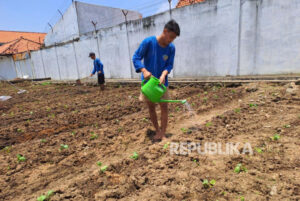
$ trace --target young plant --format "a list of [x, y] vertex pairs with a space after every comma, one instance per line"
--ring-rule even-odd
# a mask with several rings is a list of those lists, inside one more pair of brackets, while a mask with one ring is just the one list
[[257, 104], [250, 103], [249, 106], [250, 108], [255, 107], [257, 107]]
[[292, 126], [290, 125], [284, 125], [284, 128], [290, 128]]
[[255, 151], [258, 153], [263, 153], [263, 150], [261, 148], [257, 147], [255, 147]]
[[7, 146], [3, 148], [3, 151], [7, 152], [5, 153], [10, 153], [12, 148], [11, 146]]
[[49, 191], [48, 191], [46, 195], [42, 195], [37, 198], [37, 201], [49, 201], [51, 196], [53, 196], [54, 192], [51, 190]]
[[75, 136], [76, 132], [77, 131], [72, 131], [71, 134], [73, 136]]
[[46, 141], [46, 139], [41, 139], [41, 143], [45, 143]]
[[165, 143], [163, 149], [167, 149], [170, 143], [171, 142], [167, 142], [166, 145]]
[[275, 134], [272, 138], [275, 142], [276, 141], [280, 139], [280, 135], [279, 134]]
[[214, 98], [216, 99], [220, 98], [216, 95], [214, 95]]
[[98, 135], [93, 132], [91, 132], [91, 136], [90, 139], [93, 140], [98, 138]]
[[188, 133], [189, 134], [193, 132], [189, 129], [185, 128], [181, 128], [181, 131], [184, 133]]
[[234, 169], [234, 172], [237, 173], [243, 172], [247, 172], [247, 169], [243, 166], [242, 165], [240, 162], [239, 165], [238, 163]]
[[106, 166], [104, 166], [101, 168], [100, 169], [101, 172], [103, 173], [107, 170], [108, 166], [104, 165]]
[[19, 154], [17, 154], [17, 156], [18, 162], [22, 162], [26, 161], [26, 158], [23, 156]]
[[213, 187], [216, 183], [217, 182], [213, 179], [209, 181], [206, 179], [204, 179], [202, 183], [204, 188], [206, 188]]
[[146, 118], [143, 118], [142, 120], [143, 122], [147, 122], [150, 121]]
[[96, 164], [100, 167], [102, 166], [102, 162], [98, 161]]
[[212, 125], [212, 123], [211, 122], [208, 122], [204, 125], [207, 127], [213, 126]]
[[203, 102], [206, 103], [207, 103], [208, 98], [206, 96], [204, 99], [203, 97]]
[[206, 91], [203, 93], [206, 95], [209, 93]]
[[22, 129], [18, 128], [17, 131], [18, 132], [24, 132]]
[[177, 111], [175, 112], [179, 112], [181, 110], [179, 106], [176, 106], [175, 110]]
[[132, 156], [129, 158], [135, 159], [133, 160], [137, 160], [139, 156], [137, 152], [134, 152]]
[[33, 111], [30, 111], [31, 116], [33, 113]]
[[70, 147], [67, 145], [61, 144], [60, 146], [60, 150], [68, 149]]

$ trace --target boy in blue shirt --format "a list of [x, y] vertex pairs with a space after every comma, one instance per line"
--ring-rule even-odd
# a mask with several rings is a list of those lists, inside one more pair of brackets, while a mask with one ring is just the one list
[[[142, 80], [146, 79], [147, 81], [152, 75], [160, 79], [160, 84], [164, 84], [168, 88], [168, 74], [172, 71], [173, 67], [175, 52], [175, 47], [172, 43], [176, 37], [180, 35], [180, 28], [176, 21], [170, 20], [165, 26], [163, 32], [158, 36], [152, 36], [147, 38], [143, 40], [139, 47], [133, 56], [133, 63], [137, 73], [142, 72]], [[158, 126], [157, 116], [155, 108], [155, 104], [151, 102], [141, 93], [140, 98], [141, 101], [145, 101], [147, 103], [149, 110], [150, 118], [156, 130], [156, 134], [154, 137], [155, 140], [160, 140], [165, 137], [166, 130], [168, 121], [168, 103], [160, 103], [161, 113], [161, 127]], [[167, 100], [168, 96], [168, 89], [162, 98]]]
[[91, 52], [89, 55], [90, 58], [94, 60], [93, 65], [94, 63], [94, 67], [92, 72], [90, 76], [92, 77], [97, 71], [98, 84], [99, 84], [102, 91], [104, 90], [105, 77], [104, 76], [103, 65], [99, 58], [97, 58], [95, 57], [95, 53]]

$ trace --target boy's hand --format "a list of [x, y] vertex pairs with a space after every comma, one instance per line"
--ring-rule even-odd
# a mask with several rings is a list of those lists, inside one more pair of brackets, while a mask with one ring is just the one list
[[142, 68], [141, 71], [143, 74], [145, 79], [148, 80], [151, 76], [152, 75], [148, 70], [147, 72], [146, 68]]
[[92, 75], [94, 74], [90, 74], [90, 77], [94, 76]]
[[98, 74], [101, 74], [101, 71], [98, 71]]
[[164, 70], [160, 78], [160, 84], [165, 84], [165, 79], [168, 73], [168, 71], [166, 70]]

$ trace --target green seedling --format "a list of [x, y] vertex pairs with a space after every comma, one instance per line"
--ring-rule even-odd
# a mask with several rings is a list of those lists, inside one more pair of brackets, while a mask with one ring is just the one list
[[208, 122], [204, 125], [207, 127], [213, 126], [212, 125], [212, 123], [211, 122]]
[[175, 110], [178, 112], [181, 110], [179, 106], [176, 106]]
[[92, 132], [92, 134], [90, 138], [92, 140], [94, 140], [98, 138], [98, 135]]
[[193, 132], [189, 129], [185, 128], [181, 128], [181, 131], [184, 133], [188, 133], [189, 134]]
[[60, 150], [68, 149], [70, 147], [67, 145], [61, 144], [60, 146]]
[[107, 170], [108, 166], [104, 165], [106, 166], [104, 166], [99, 170], [103, 173]]
[[17, 132], [23, 132], [23, 130], [19, 128], [18, 127]]
[[292, 126], [290, 125], [284, 125], [284, 128], [290, 128]]
[[101, 165], [102, 167], [102, 162], [98, 161], [96, 164], [100, 167]]
[[41, 142], [44, 143], [46, 142], [46, 139], [41, 139]]
[[208, 99], [206, 96], [204, 99], [203, 97], [203, 102], [206, 103]]
[[50, 114], [49, 117], [51, 118], [55, 118], [55, 114]]
[[143, 122], [147, 122], [150, 121], [146, 118], [143, 118], [142, 120]]
[[247, 172], [247, 169], [243, 166], [242, 165], [240, 162], [239, 165], [238, 163], [234, 169], [234, 172], [237, 173], [243, 172]]
[[275, 142], [276, 141], [280, 139], [280, 135], [279, 134], [275, 134], [272, 138]]
[[75, 136], [76, 132], [74, 131], [72, 131], [71, 134], [73, 136]]
[[49, 112], [51, 111], [51, 108], [48, 107], [47, 109], [46, 107], [46, 111]]
[[249, 106], [249, 107], [253, 108], [251, 107], [257, 107], [257, 104], [250, 103]]
[[18, 162], [22, 162], [26, 161], [26, 158], [23, 156], [19, 154], [17, 154], [17, 156]]
[[173, 114], [169, 114], [169, 117], [174, 117], [174, 115]]
[[33, 111], [30, 111], [31, 116], [33, 113]]
[[166, 142], [168, 143], [164, 144], [163, 149], [167, 149], [170, 143], [171, 142]]
[[41, 85], [46, 86], [51, 84], [51, 82], [45, 82], [41, 83]]
[[216, 183], [217, 182], [213, 179], [209, 181], [206, 179], [204, 179], [202, 183], [204, 188], [206, 188], [213, 187]]
[[197, 97], [200, 97], [201, 95], [202, 94], [197, 94]]
[[192, 103], [191, 106], [194, 107], [195, 105], [195, 103]]
[[214, 95], [214, 98], [216, 99], [220, 98], [216, 95]]
[[42, 195], [37, 198], [37, 201], [49, 201], [51, 196], [53, 196], [54, 192], [51, 190], [49, 191], [48, 191], [46, 195]]
[[137, 160], [139, 156], [137, 152], [134, 152], [132, 156], [129, 158], [135, 159], [133, 160]]
[[119, 127], [117, 131], [119, 132], [117, 133], [121, 133], [123, 130], [123, 129], [121, 126], [120, 129]]
[[245, 200], [244, 196], [241, 196], [240, 199], [240, 201], [245, 201]]
[[255, 147], [255, 151], [258, 153], [263, 153], [263, 150], [261, 148], [257, 147]]
[[232, 93], [236, 93], [236, 91], [235, 90], [231, 90]]
[[241, 109], [239, 108], [235, 108], [237, 109], [234, 109], [235, 114], [236, 113], [240, 113]]
[[206, 95], [209, 93], [206, 91], [203, 93]]

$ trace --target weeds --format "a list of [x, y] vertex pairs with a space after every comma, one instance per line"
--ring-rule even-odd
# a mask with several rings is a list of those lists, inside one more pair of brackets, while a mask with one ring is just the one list
[[280, 139], [280, 135], [279, 134], [275, 134], [272, 138], [272, 140], [276, 141]]
[[102, 162], [98, 161], [96, 164], [100, 167], [102, 166]]
[[184, 133], [186, 133], [189, 134], [193, 132], [189, 129], [185, 128], [181, 128], [181, 131]]
[[284, 128], [290, 128], [292, 126], [290, 125], [284, 125]]
[[75, 136], [76, 132], [77, 131], [72, 131], [71, 134], [73, 136]]
[[212, 122], [208, 122], [204, 125], [207, 127], [208, 127], [212, 126]]
[[91, 136], [90, 139], [93, 140], [97, 139], [98, 137], [98, 135], [93, 132], [91, 132]]
[[179, 106], [176, 106], [175, 110], [177, 111], [175, 112], [180, 112], [180, 110], [181, 110]]
[[17, 131], [17, 132], [21, 133], [24, 132], [22, 129], [18, 128]]
[[167, 149], [170, 143], [171, 142], [166, 142], [168, 143], [164, 144], [163, 149]]
[[258, 153], [263, 153], [263, 150], [261, 148], [257, 147], [255, 147], [255, 151]]
[[2, 150], [6, 152], [6, 153], [10, 153], [12, 148], [11, 146], [7, 146], [2, 149]]
[[102, 166], [104, 167], [100, 168], [100, 171], [103, 173], [107, 170], [108, 166]]
[[257, 104], [250, 103], [249, 106], [250, 108], [255, 107], [256, 109], [257, 105]]
[[41, 143], [46, 143], [46, 139], [41, 139]]
[[234, 109], [235, 114], [236, 113], [240, 113], [241, 109], [239, 108], [235, 108], [237, 109]]

